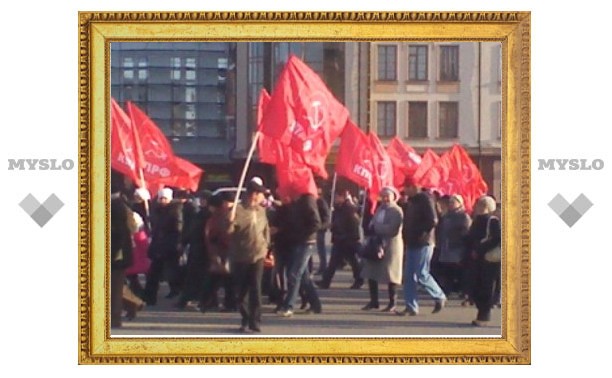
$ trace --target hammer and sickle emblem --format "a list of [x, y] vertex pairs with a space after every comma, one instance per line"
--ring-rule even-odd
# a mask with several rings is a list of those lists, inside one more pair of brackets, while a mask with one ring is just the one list
[[323, 124], [324, 120], [324, 115], [320, 108], [322, 106], [322, 102], [318, 100], [314, 100], [311, 104], [311, 108], [313, 111], [308, 113], [310, 114], [307, 116], [311, 129], [315, 130], [319, 129]]

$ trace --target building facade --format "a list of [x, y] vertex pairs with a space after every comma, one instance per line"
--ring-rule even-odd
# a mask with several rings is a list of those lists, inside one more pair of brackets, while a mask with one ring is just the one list
[[[231, 185], [236, 182], [246, 158], [256, 126], [257, 106], [260, 90], [265, 87], [271, 94], [277, 78], [290, 54], [298, 56], [320, 75], [340, 101], [344, 101], [347, 94], [345, 78], [359, 77], [354, 72], [346, 70], [345, 53], [351, 54], [355, 44], [348, 43], [260, 42], [246, 43], [224, 42], [144, 42], [111, 43], [111, 96], [124, 106], [127, 101], [133, 101], [148, 114], [169, 139], [176, 154], [203, 168], [205, 172], [203, 185], [209, 187]], [[273, 176], [271, 167], [258, 163], [256, 158], [250, 170], [253, 174]]]
[[397, 135], [422, 154], [428, 147], [440, 154], [456, 143], [464, 147], [479, 167], [493, 195], [499, 200], [501, 195], [502, 84], [501, 43], [491, 42], [424, 42], [420, 43], [404, 42], [378, 42], [370, 45], [370, 59], [369, 128], [378, 134], [384, 143]]
[[[111, 44], [111, 95], [122, 105], [132, 100], [147, 113], [168, 137], [176, 154], [202, 167], [206, 172], [202, 185], [210, 188], [235, 184], [246, 158], [256, 126], [257, 106], [260, 90], [265, 87], [271, 94], [284, 64], [291, 54], [298, 56], [317, 72], [337, 98], [346, 105], [354, 122], [364, 129], [376, 132], [385, 144], [396, 134], [422, 154], [428, 147], [441, 154], [455, 143], [463, 145], [479, 166], [494, 195], [500, 199], [501, 177], [501, 43], [455, 42], [410, 43], [406, 42], [251, 42], [247, 43], [223, 42], [123, 42]], [[256, 156], [249, 172], [274, 181], [273, 167], [259, 163]], [[328, 169], [333, 172], [336, 148], [330, 153]]]

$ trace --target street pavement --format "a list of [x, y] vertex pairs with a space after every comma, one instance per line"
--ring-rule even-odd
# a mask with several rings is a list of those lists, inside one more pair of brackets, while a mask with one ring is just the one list
[[[350, 289], [352, 282], [352, 275], [348, 267], [337, 272], [329, 289], [317, 289], [324, 309], [321, 314], [301, 313], [297, 308], [293, 317], [285, 318], [274, 313], [275, 306], [269, 302], [266, 295], [263, 299], [261, 333], [246, 334], [250, 337], [288, 336], [295, 337], [303, 336], [314, 337], [399, 337], [403, 338], [418, 337], [446, 336], [459, 337], [463, 336], [494, 337], [501, 337], [501, 309], [495, 308], [492, 312], [492, 320], [488, 326], [476, 327], [470, 324], [476, 315], [476, 308], [472, 306], [463, 307], [459, 298], [451, 296], [443, 310], [435, 315], [431, 313], [435, 302], [424, 293], [420, 292], [420, 313], [415, 316], [401, 316], [376, 310], [365, 311], [361, 309], [369, 300], [367, 283], [360, 289]], [[168, 291], [167, 285], [161, 284], [157, 305], [145, 307], [132, 321], [124, 320], [122, 328], [111, 329], [111, 336], [156, 336], [245, 337], [244, 333], [239, 333], [240, 316], [238, 312], [229, 313], [213, 310], [202, 313], [192, 305], [183, 310], [173, 307], [177, 300], [164, 298]], [[386, 285], [379, 285], [379, 296], [381, 309], [387, 305], [388, 298]], [[398, 309], [404, 309], [403, 294], [401, 288], [398, 295], [399, 300]]]

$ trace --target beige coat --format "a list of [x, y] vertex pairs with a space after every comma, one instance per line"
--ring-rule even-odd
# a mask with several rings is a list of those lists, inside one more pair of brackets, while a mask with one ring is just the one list
[[402, 210], [396, 203], [392, 203], [387, 206], [381, 205], [377, 210], [372, 220], [373, 229], [376, 234], [382, 237], [384, 249], [384, 258], [379, 261], [363, 260], [361, 276], [365, 279], [371, 279], [380, 283], [389, 283], [402, 284], [403, 257], [404, 252], [402, 236], [403, 214]]

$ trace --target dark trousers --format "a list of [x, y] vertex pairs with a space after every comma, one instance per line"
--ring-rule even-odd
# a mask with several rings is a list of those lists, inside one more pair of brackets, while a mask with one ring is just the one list
[[[368, 284], [370, 296], [370, 304], [374, 305], [374, 306], [378, 307], [379, 303], [378, 290], [378, 282], [374, 280], [369, 279]], [[390, 283], [388, 285], [389, 304], [389, 308], [395, 306], [397, 301], [397, 290], [398, 284]]]
[[446, 293], [454, 292], [455, 293], [460, 293], [463, 291], [462, 284], [462, 279], [463, 269], [461, 265], [457, 263], [452, 263], [438, 262], [436, 272], [434, 275], [436, 279], [439, 283], [443, 291]]
[[358, 242], [341, 242], [339, 243], [334, 243], [332, 248], [330, 262], [322, 277], [323, 284], [327, 286], [330, 284], [337, 269], [342, 265], [343, 261], [347, 261], [351, 267], [354, 280], [360, 280], [360, 267], [356, 257], [356, 254], [358, 246]]
[[186, 305], [188, 301], [199, 299], [201, 299], [208, 268], [208, 265], [202, 256], [192, 256], [190, 255], [186, 266], [184, 283], [183, 284], [183, 289], [178, 303], [182, 306]]
[[231, 275], [222, 273], [207, 273], [204, 278], [203, 282], [203, 286], [200, 299], [200, 307], [202, 312], [209, 308], [216, 308], [219, 304], [218, 293], [220, 288], [223, 287], [224, 291], [224, 297], [223, 306], [225, 310], [231, 311], [235, 311], [236, 307], [236, 297], [233, 279]]
[[242, 326], [248, 326], [251, 328], [259, 327], [261, 320], [261, 304], [262, 300], [261, 287], [263, 272], [263, 258], [253, 263], [234, 263], [232, 266], [232, 273], [236, 289], [238, 305], [242, 318], [241, 322]]
[[111, 268], [111, 296], [110, 300], [111, 310], [110, 322], [112, 328], [121, 327], [122, 325], [123, 294], [123, 290], [125, 278], [125, 268]]
[[477, 320], [484, 321], [489, 321], [492, 306], [495, 304], [495, 287], [497, 278], [500, 274], [501, 267], [501, 263], [490, 263], [480, 259], [477, 264], [474, 291], [474, 301], [478, 311]]
[[479, 268], [478, 266], [480, 261], [472, 259], [468, 257], [462, 261], [461, 278], [461, 282], [462, 292], [465, 297], [471, 301], [475, 300], [474, 299], [474, 294], [476, 282], [476, 278], [478, 273]]
[[180, 292], [181, 275], [177, 260], [165, 259], [152, 259], [146, 281], [145, 290], [145, 301], [150, 305], [155, 305], [157, 301], [157, 296], [159, 287], [159, 283], [163, 280], [165, 274], [169, 285], [171, 294]]

